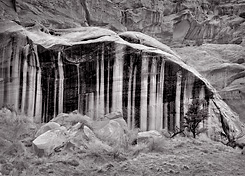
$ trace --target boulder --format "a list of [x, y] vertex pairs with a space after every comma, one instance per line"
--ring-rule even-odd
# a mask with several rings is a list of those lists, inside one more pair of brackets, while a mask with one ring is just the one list
[[51, 154], [57, 146], [58, 147], [64, 145], [67, 141], [67, 137], [66, 133], [62, 130], [56, 129], [52, 130], [47, 131], [39, 136], [33, 141], [33, 145], [34, 151], [39, 157], [46, 155], [46, 156]]
[[167, 138], [171, 138], [171, 134], [169, 133], [167, 129], [162, 129], [161, 132], [161, 134]]
[[110, 120], [113, 120], [119, 123], [120, 125], [124, 130], [126, 132], [128, 131], [128, 127], [126, 122], [123, 118], [123, 116], [121, 112], [112, 112], [110, 113], [105, 115], [106, 118]]
[[83, 124], [79, 122], [77, 123], [71, 127], [68, 131], [70, 136], [74, 136], [76, 134], [79, 129], [83, 127]]
[[112, 148], [111, 147], [104, 143], [99, 139], [96, 136], [92, 130], [88, 127], [78, 122], [76, 125], [72, 126], [71, 130], [69, 130], [69, 140], [65, 147], [66, 149], [70, 149], [71, 147], [80, 149], [81, 150], [99, 150], [108, 151]]
[[85, 135], [83, 130], [80, 130], [76, 132], [75, 135], [70, 136], [69, 139], [69, 143], [70, 143], [76, 148], [84, 151], [85, 150], [89, 149], [88, 144], [88, 139], [86, 135]]
[[[99, 139], [106, 142], [110, 145], [116, 145], [125, 144], [126, 137], [126, 133], [124, 127], [122, 127], [120, 123], [116, 120], [111, 120], [107, 121], [101, 121], [101, 122], [104, 126], [100, 125], [103, 127], [99, 128], [94, 128], [94, 132]], [[99, 124], [97, 121], [97, 126], [99, 126]]]
[[104, 117], [111, 120], [114, 119], [123, 118], [122, 114], [119, 110], [119, 112], [112, 112], [105, 115]]
[[87, 126], [91, 126], [92, 122], [92, 119], [89, 117], [85, 115], [78, 114], [72, 113], [68, 114], [63, 113], [59, 114], [59, 115], [50, 121], [55, 122], [61, 125], [67, 127], [65, 128], [69, 128], [71, 127], [75, 124], [79, 122], [83, 124], [86, 124]]
[[152, 131], [139, 132], [137, 137], [137, 141], [138, 145], [140, 143], [147, 143], [145, 144], [151, 143], [155, 140], [159, 139], [163, 137], [159, 132], [155, 130], [150, 130]]
[[243, 148], [243, 154], [245, 154], [245, 136], [244, 136], [240, 138], [235, 141], [235, 145], [239, 147], [239, 148]]
[[59, 126], [61, 125], [55, 122], [47, 122], [49, 123], [45, 124], [42, 126], [41, 127], [37, 132], [35, 135], [35, 138], [46, 132], [50, 130], [60, 129], [61, 126]]
[[69, 117], [69, 114], [65, 113], [61, 113], [56, 116], [56, 117], [49, 121], [54, 122], [55, 122], [61, 125], [63, 125], [65, 121], [65, 119]]
[[85, 126], [84, 127], [84, 132], [88, 139], [88, 145], [89, 149], [93, 149], [92, 148], [96, 150], [100, 150], [109, 151], [112, 149], [111, 147], [104, 143], [100, 140], [98, 139], [94, 133], [89, 127]]
[[161, 133], [155, 130], [149, 130], [151, 131], [139, 132], [138, 134], [138, 138], [143, 137], [154, 137], [152, 138], [162, 137], [162, 135], [160, 134]]

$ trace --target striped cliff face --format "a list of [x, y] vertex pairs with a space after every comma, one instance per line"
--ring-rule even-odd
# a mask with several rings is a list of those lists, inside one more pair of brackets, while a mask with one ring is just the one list
[[121, 111], [130, 128], [140, 128], [143, 130], [161, 129], [166, 128], [173, 131], [176, 127], [180, 128], [184, 116], [192, 99], [197, 98], [204, 99], [208, 102], [210, 97], [210, 93], [203, 82], [177, 64], [172, 62], [167, 57], [154, 53], [149, 53], [124, 45], [111, 42], [102, 42], [90, 44], [70, 46], [56, 52], [40, 48], [37, 52], [39, 59], [42, 72], [41, 81], [42, 89], [41, 93], [44, 101], [42, 101], [42, 121], [47, 122], [61, 112], [70, 112], [77, 109], [80, 113], [85, 114], [94, 119], [98, 119], [102, 117], [106, 114], [115, 111]]
[[[97, 28], [74, 29], [71, 33], [66, 31], [60, 36], [53, 36], [39, 32], [31, 32], [21, 28], [9, 34], [1, 33], [5, 40], [1, 44], [1, 52], [0, 69], [1, 75], [0, 90], [0, 106], [11, 105], [18, 113], [27, 115], [40, 122], [47, 122], [60, 113], [77, 110], [81, 113], [87, 115], [95, 120], [102, 118], [105, 114], [116, 111], [122, 112], [129, 128], [139, 128], [143, 130], [157, 130], [166, 129], [172, 132], [182, 127], [183, 119], [193, 99], [205, 99], [210, 112], [215, 110], [216, 114], [203, 123], [204, 128], [217, 121], [220, 124], [215, 127], [222, 129], [223, 126], [228, 126], [227, 132], [239, 133], [239, 127], [235, 126], [236, 116], [230, 110], [221, 103], [212, 86], [192, 68], [184, 64], [179, 57], [166, 46], [147, 36], [137, 33], [127, 33], [124, 41], [115, 33]], [[140, 40], [132, 40], [131, 44], [125, 40], [134, 37]], [[222, 114], [223, 121], [221, 123], [217, 114]], [[94, 31], [98, 32], [95, 36], [90, 34]]]

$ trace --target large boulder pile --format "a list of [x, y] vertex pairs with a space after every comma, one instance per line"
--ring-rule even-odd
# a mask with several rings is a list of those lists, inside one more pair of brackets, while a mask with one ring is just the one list
[[128, 130], [127, 125], [123, 118], [121, 113], [115, 112], [106, 115], [102, 120], [98, 121], [94, 121], [87, 116], [84, 116], [78, 113], [74, 114], [75, 113], [65, 114], [60, 114], [50, 122], [44, 125], [37, 131], [35, 140], [33, 142], [33, 146], [35, 153], [39, 156], [47, 156], [51, 154], [56, 151], [60, 151], [63, 147], [68, 150], [74, 149], [85, 150], [97, 150], [108, 151], [112, 150], [112, 147], [125, 145], [128, 141]]

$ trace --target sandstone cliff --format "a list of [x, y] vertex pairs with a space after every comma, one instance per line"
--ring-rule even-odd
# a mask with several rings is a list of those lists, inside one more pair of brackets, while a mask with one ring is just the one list
[[[110, 175], [191, 175], [206, 173], [208, 175], [242, 175], [244, 158], [239, 155], [240, 151], [210, 140], [206, 135], [229, 146], [242, 148], [244, 144], [244, 86], [244, 59], [245, 55], [244, 44], [244, 0], [75, 0], [0, 0], [0, 106], [7, 107], [0, 109], [0, 175], [68, 175]], [[194, 99], [202, 99], [201, 108], [208, 110], [208, 118], [198, 125], [200, 133], [207, 129], [206, 134], [201, 134], [195, 139], [177, 136], [173, 139], [168, 138], [183, 127], [184, 117]], [[37, 158], [33, 152], [41, 156], [46, 153], [49, 157]], [[46, 123], [34, 134], [40, 124], [32, 121]], [[186, 130], [184, 136], [191, 136]]]
[[[180, 57], [160, 42], [175, 46], [180, 44], [189, 45], [195, 44], [200, 46], [203, 42], [244, 44], [244, 1], [224, 1], [202, 0], [192, 1], [188, 0], [176, 1], [155, 0], [151, 1], [139, 0], [135, 1], [99, 0], [95, 1], [85, 0], [68, 1], [56, 0], [49, 1], [29, 0], [19, 1], [4, 0], [0, 1], [2, 25], [1, 35], [3, 39], [1, 47], [2, 58], [1, 63], [1, 105], [11, 104], [18, 112], [37, 117], [37, 121], [48, 121], [60, 112], [69, 112], [76, 109], [83, 113], [89, 113], [90, 117], [99, 118], [101, 114], [113, 111], [126, 109], [124, 113], [131, 127], [135, 125], [144, 129], [150, 129], [166, 127], [173, 131], [185, 114], [190, 98], [194, 97], [201, 92], [199, 96], [208, 100], [210, 105], [214, 106], [213, 114], [219, 115], [225, 113], [221, 118], [226, 118], [226, 124], [230, 125], [234, 132], [240, 127], [234, 127], [237, 117], [220, 99], [213, 88], [197, 72], [185, 65]], [[233, 100], [229, 101], [223, 97], [237, 90], [233, 87], [225, 88], [235, 80], [241, 78], [243, 74], [241, 66], [235, 66], [229, 79], [223, 86], [216, 81], [219, 74], [205, 74], [199, 66], [205, 61], [193, 64], [190, 57], [186, 58], [185, 54], [179, 52], [186, 62], [197, 68], [218, 90], [227, 103], [242, 116], [242, 106]], [[161, 42], [140, 33], [123, 31], [136, 31], [145, 33], [161, 41]], [[153, 110], [158, 108], [159, 102], [163, 102], [164, 106], [160, 105], [159, 113]], [[144, 114], [141, 120], [135, 120], [135, 117]], [[172, 60], [171, 64], [160, 60]], [[149, 72], [149, 76], [143, 76], [144, 72]], [[102, 107], [96, 112], [91, 109]], [[122, 62], [114, 58], [124, 58]], [[112, 31], [123, 32], [118, 35]], [[162, 122], [154, 124], [155, 119]], [[99, 26], [105, 29], [97, 28], [91, 26]], [[141, 97], [140, 101], [136, 101], [137, 97]], [[214, 96], [215, 102], [210, 101]], [[115, 83], [119, 77], [119, 84]], [[169, 93], [162, 91], [169, 89]], [[192, 71], [195, 77], [190, 76]], [[212, 96], [207, 93], [212, 91]], [[7, 20], [16, 21], [11, 23]], [[221, 82], [225, 79], [222, 76]], [[156, 89], [151, 89], [156, 85]], [[149, 117], [154, 118], [149, 121]]]
[[238, 118], [220, 98], [215, 89], [194, 69], [183, 62], [180, 57], [167, 46], [148, 36], [138, 32], [132, 32], [122, 33], [118, 35], [113, 31], [96, 27], [88, 27], [58, 30], [54, 31], [53, 35], [46, 33], [41, 29], [35, 27], [26, 29], [14, 22], [3, 20], [0, 25], [1, 47], [1, 79], [0, 86], [1, 94], [0, 105], [11, 104], [18, 113], [34, 116], [36, 121], [48, 122], [60, 112], [70, 112], [77, 109], [80, 113], [85, 114], [95, 119], [100, 119], [104, 114], [116, 111], [121, 111], [130, 128], [138, 127], [143, 130], [162, 129], [173, 131], [181, 127], [182, 122], [189, 105], [194, 98], [205, 99], [209, 108], [210, 117], [202, 126], [209, 129], [210, 137], [216, 138], [222, 133], [226, 134], [229, 139], [237, 138], [243, 132]]
[[237, 45], [223, 45], [211, 44], [207, 44], [199, 47], [195, 47], [175, 48], [179, 55], [180, 54], [183, 59], [185, 63], [194, 67], [207, 79], [209, 80], [212, 85], [216, 88], [224, 101], [235, 111], [239, 114], [241, 120], [244, 122], [244, 107], [245, 109], [244, 100], [244, 65], [245, 51], [244, 47]]

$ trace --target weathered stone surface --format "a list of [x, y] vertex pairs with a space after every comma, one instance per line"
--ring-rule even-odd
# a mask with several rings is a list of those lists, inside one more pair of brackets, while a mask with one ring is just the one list
[[69, 138], [68, 143], [74, 144], [73, 145], [81, 150], [85, 150], [89, 148], [88, 143], [89, 140], [84, 131], [84, 128], [81, 123], [77, 123], [79, 124], [74, 125], [70, 131], [69, 132]]
[[[69, 114], [65, 113], [61, 113], [59, 114], [51, 120], [49, 121], [57, 123], [60, 125], [65, 126], [66, 122], [66, 120], [70, 120], [67, 118], [69, 118]], [[69, 124], [70, 126], [70, 123]]]
[[154, 130], [150, 130], [150, 131], [143, 132], [139, 132], [137, 138], [137, 143], [147, 143], [145, 144], [153, 142], [155, 142], [153, 141], [159, 139], [163, 137], [158, 131]]
[[123, 118], [123, 116], [121, 112], [120, 111], [118, 112], [113, 112], [109, 113], [104, 116], [106, 119], [111, 119], [109, 120], [115, 119], [119, 119]]
[[160, 132], [162, 136], [166, 137], [167, 138], [171, 138], [171, 135], [167, 129], [162, 129]]
[[113, 120], [119, 123], [121, 127], [124, 131], [124, 132], [128, 132], [128, 127], [126, 122], [123, 118], [123, 114], [120, 112], [112, 112], [110, 113], [105, 115], [105, 118], [107, 118], [111, 120]]
[[209, 80], [211, 84], [215, 87], [222, 98], [231, 108], [234, 111], [239, 114], [241, 121], [245, 122], [244, 117], [245, 115], [244, 110], [245, 106], [244, 87], [244, 76], [245, 64], [244, 66], [245, 51], [244, 47], [237, 45], [230, 45], [207, 44], [200, 47], [194, 47], [176, 48], [176, 50], [186, 63], [196, 68], [205, 78]]
[[[209, 80], [211, 84], [215, 87], [222, 98], [229, 106], [232, 110], [239, 114], [240, 120], [244, 123], [244, 98], [243, 94], [244, 90], [243, 81], [244, 83], [244, 74], [243, 76], [244, 68], [244, 62], [245, 52], [244, 48], [238, 45], [225, 45], [211, 44], [207, 44], [200, 47], [188, 47], [175, 49], [178, 53], [188, 65], [195, 67], [203, 76]], [[210, 124], [216, 126], [221, 125], [218, 121], [213, 118], [209, 118], [211, 119]], [[224, 113], [229, 114], [230, 111], [226, 108], [221, 111]], [[216, 107], [210, 111], [215, 112]]]
[[2, 13], [0, 14], [2, 19], [8, 19], [16, 21], [24, 26], [31, 27], [29, 26], [40, 27], [44, 31], [54, 34], [55, 29], [88, 26], [98, 26], [118, 31], [135, 31], [142, 32], [155, 38], [166, 44], [176, 45], [176, 43], [195, 44], [200, 45], [204, 42], [230, 43], [233, 38], [237, 37], [242, 38], [242, 44], [244, 44], [244, 18], [245, 0], [236, 1], [188, 0], [181, 1], [171, 0], [154, 0], [150, 1], [146, 0], [127, 0], [123, 1], [111, 0], [112, 1], [104, 0], [99, 1], [87, 0], [80, 1], [78, 0], [72, 1], [56, 0], [48, 1], [32, 0], [16, 1], [6, 0], [0, 1]]
[[16, 4], [12, 2], [15, 2], [11, 0], [1, 0], [0, 3], [1, 20], [2, 19], [7, 19], [17, 21], [19, 21], [18, 15], [16, 9]]
[[49, 155], [53, 152], [55, 148], [61, 146], [67, 142], [67, 137], [63, 130], [49, 130], [36, 138], [33, 142], [33, 144], [34, 152], [39, 156]]
[[42, 126], [41, 127], [37, 132], [35, 135], [35, 137], [37, 137], [46, 132], [50, 130], [56, 130], [60, 129], [61, 126], [57, 123], [53, 122], [47, 122], [49, 123], [45, 124]]
[[168, 46], [160, 42], [156, 39], [147, 35], [144, 34], [140, 32], [128, 31], [129, 32], [125, 32], [119, 33], [119, 36], [125, 40], [131, 43], [136, 43], [141, 44], [147, 46], [156, 48], [166, 52], [175, 56], [177, 56]]
[[[245, 144], [245, 137], [243, 135], [243, 137], [238, 139], [236, 142], [237, 143], [241, 146], [243, 146], [244, 149], [245, 147], [244, 148]], [[244, 151], [243, 154], [245, 154]]]
[[103, 152], [103, 150], [108, 152], [109, 151], [113, 150], [112, 149], [109, 145], [106, 144], [106, 141], [102, 140], [102, 141], [96, 137], [95, 133], [89, 128], [86, 126], [84, 126], [84, 132], [88, 139], [88, 141], [87, 145], [88, 149], [98, 150], [96, 151], [102, 150]]
[[67, 127], [65, 128], [69, 128], [71, 127], [79, 122], [82, 124], [84, 124], [88, 126], [91, 126], [92, 120], [91, 118], [85, 115], [69, 113], [69, 114], [62, 113], [60, 114], [56, 117], [51, 120], [51, 122], [55, 122], [61, 125]]
[[115, 120], [109, 120], [106, 125], [99, 129], [95, 129], [94, 132], [98, 138], [102, 140], [102, 141], [106, 141], [109, 145], [121, 145], [125, 144], [126, 140], [126, 134], [124, 129], [121, 125], [120, 123]]

